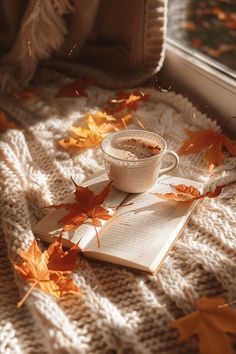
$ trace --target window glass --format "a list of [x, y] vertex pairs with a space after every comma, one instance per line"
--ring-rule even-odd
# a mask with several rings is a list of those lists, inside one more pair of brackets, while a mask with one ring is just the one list
[[220, 64], [222, 70], [222, 66], [224, 66], [224, 71], [229, 72], [231, 71], [236, 72], [236, 0], [169, 0], [168, 25], [168, 37], [181, 45], [198, 52], [211, 59], [212, 62]]

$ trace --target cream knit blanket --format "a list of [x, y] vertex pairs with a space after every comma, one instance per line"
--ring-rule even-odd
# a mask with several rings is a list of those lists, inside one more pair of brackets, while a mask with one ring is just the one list
[[[26, 107], [34, 112], [25, 117], [13, 107], [17, 119], [22, 121], [22, 127], [18, 130], [10, 130], [1, 136], [0, 149], [2, 232], [0, 236], [0, 350], [0, 354], [53, 353], [131, 354], [135, 353], [150, 354], [197, 353], [197, 344], [194, 340], [179, 344], [177, 331], [168, 328], [168, 323], [193, 310], [192, 300], [202, 295], [223, 295], [230, 301], [236, 298], [236, 183], [224, 190], [220, 196], [214, 199], [204, 199], [197, 209], [156, 276], [152, 276], [136, 272], [114, 265], [83, 260], [84, 267], [73, 273], [74, 279], [86, 294], [82, 297], [71, 296], [67, 299], [57, 300], [39, 290], [35, 289], [23, 307], [17, 310], [16, 304], [28, 286], [14, 275], [9, 262], [16, 259], [19, 248], [27, 249], [33, 240], [31, 227], [47, 212], [40, 207], [53, 203], [59, 203], [73, 188], [70, 179], [72, 175], [78, 184], [94, 172], [103, 168], [100, 149], [91, 149], [72, 156], [58, 148], [57, 141], [66, 136], [68, 127], [79, 122], [84, 113], [100, 110], [108, 98], [114, 97], [114, 92], [102, 90], [95, 87], [88, 89], [88, 97], [53, 99], [56, 89], [56, 85], [41, 89], [44, 99], [33, 99]], [[151, 97], [149, 102], [142, 102], [136, 113], [147, 128], [164, 135], [170, 149], [177, 150], [186, 137], [182, 128], [196, 130], [209, 127], [218, 129], [217, 124], [202, 114], [184, 98], [171, 92], [163, 93], [152, 90], [147, 90]], [[207, 167], [200, 154], [181, 157], [179, 169], [174, 174], [202, 180], [206, 179], [208, 175]], [[228, 174], [236, 171], [236, 158], [228, 157], [216, 171], [220, 175], [226, 170]], [[4, 100], [0, 98], [0, 104], [10, 109]]]

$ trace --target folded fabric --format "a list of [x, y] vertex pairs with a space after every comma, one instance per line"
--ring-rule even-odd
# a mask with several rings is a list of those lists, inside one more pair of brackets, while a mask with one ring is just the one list
[[132, 1], [124, 0], [119, 1], [113, 0], [90, 0], [89, 4], [82, 0], [71, 1], [67, 0], [32, 0], [19, 2], [15, 0], [10, 2], [1, 1], [2, 12], [0, 16], [3, 29], [9, 35], [0, 37], [1, 51], [0, 89], [5, 92], [14, 86], [23, 85], [32, 79], [39, 65], [56, 69], [74, 76], [85, 76], [94, 80], [98, 85], [113, 88], [134, 86], [143, 82], [160, 70], [164, 59], [164, 42], [166, 30], [167, 14], [167, 0], [136, 0]]

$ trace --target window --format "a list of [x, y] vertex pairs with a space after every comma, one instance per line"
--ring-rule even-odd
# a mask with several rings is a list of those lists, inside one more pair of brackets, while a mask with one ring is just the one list
[[170, 40], [174, 41], [183, 46], [188, 50], [202, 55], [202, 59], [206, 61], [211, 60], [211, 65], [216, 67], [235, 78], [236, 74], [236, 0], [169, 0], [168, 31], [168, 36]]
[[218, 119], [222, 125], [228, 128], [231, 132], [236, 133], [236, 23], [236, 0], [169, 0], [168, 5], [168, 24], [166, 54], [164, 65], [160, 73], [159, 85], [164, 88], [173, 90], [187, 96], [199, 109], [208, 115]]

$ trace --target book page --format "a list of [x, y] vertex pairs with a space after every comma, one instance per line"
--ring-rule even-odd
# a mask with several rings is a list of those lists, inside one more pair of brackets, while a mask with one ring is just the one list
[[[170, 184], [178, 184], [182, 183], [190, 185], [189, 180], [171, 177], [163, 177], [155, 187], [147, 193], [132, 195], [127, 199], [127, 203], [132, 202], [131, 206], [120, 208], [110, 223], [104, 226], [100, 233], [101, 247], [98, 249], [96, 244], [93, 239], [86, 246], [85, 251], [89, 256], [93, 257], [93, 253], [100, 254], [99, 258], [106, 260], [106, 255], [136, 263], [142, 266], [149, 268], [154, 271], [157, 266], [159, 261], [163, 258], [184, 225], [195, 205], [196, 201], [193, 202], [181, 203], [173, 201], [166, 201], [157, 197], [156, 195], [151, 194], [156, 192], [163, 193], [170, 191]], [[191, 181], [191, 185], [195, 185], [198, 189], [201, 183]]]

